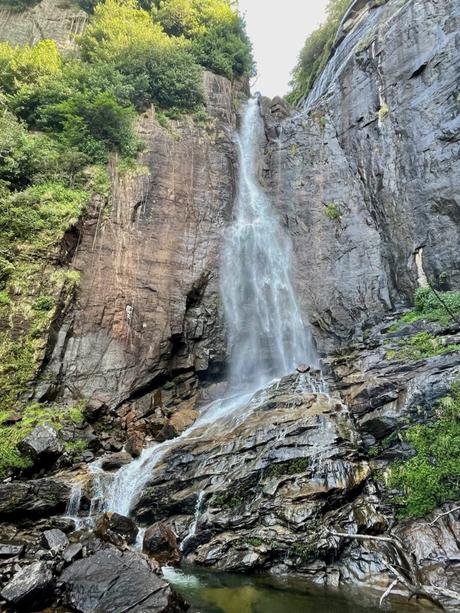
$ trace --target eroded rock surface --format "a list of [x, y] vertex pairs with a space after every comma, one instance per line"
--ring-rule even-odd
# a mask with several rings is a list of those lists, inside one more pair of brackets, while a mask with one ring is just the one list
[[305, 310], [309, 315], [320, 350], [326, 352], [362, 337], [363, 326], [379, 321], [388, 310], [411, 300], [415, 289], [427, 278], [436, 283], [441, 273], [446, 273], [449, 286], [459, 287], [460, 202], [458, 147], [460, 122], [457, 95], [459, 73], [458, 32], [460, 9], [456, 0], [411, 0], [402, 4], [399, 0], [391, 1], [369, 10], [341, 36], [333, 55], [300, 112], [285, 120], [276, 103], [264, 105], [269, 141], [265, 171], [266, 181], [294, 242], [297, 286]]
[[75, 36], [82, 34], [88, 19], [88, 14], [79, 8], [77, 4], [71, 0], [41, 0], [25, 10], [20, 10], [1, 4], [0, 9], [0, 40], [16, 45], [32, 45], [44, 39], [54, 39], [62, 50], [74, 47]]

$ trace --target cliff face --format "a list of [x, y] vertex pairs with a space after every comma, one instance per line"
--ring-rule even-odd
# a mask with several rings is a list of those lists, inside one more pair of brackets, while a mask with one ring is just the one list
[[75, 37], [83, 32], [88, 19], [88, 14], [78, 8], [72, 0], [63, 0], [59, 3], [54, 0], [43, 0], [27, 10], [21, 11], [5, 6], [0, 6], [0, 40], [17, 45], [32, 45], [43, 39], [54, 39], [61, 49], [71, 48]]
[[140, 160], [141, 168], [121, 175], [113, 169], [111, 202], [96, 202], [83, 225], [81, 241], [77, 249], [73, 266], [82, 273], [79, 297], [74, 310], [57, 332], [55, 345], [45, 372], [46, 383], [39, 390], [39, 396], [69, 395], [98, 398], [113, 407], [133, 396], [150, 396], [143, 401], [153, 404], [153, 393], [166, 381], [179, 376], [185, 395], [190, 397], [199, 377], [203, 379], [221, 374], [225, 358], [225, 343], [218, 293], [218, 269], [222, 230], [230, 213], [234, 195], [235, 155], [233, 137], [236, 119], [235, 110], [241, 91], [224, 78], [207, 73], [205, 79], [210, 119], [203, 127], [188, 119], [171, 123], [167, 129], [160, 126], [152, 109], [139, 119], [139, 133], [147, 147]]
[[435, 281], [442, 275], [447, 278], [447, 286], [459, 287], [460, 267], [458, 142], [460, 137], [459, 104], [457, 98], [459, 67], [458, 41], [459, 7], [455, 1], [391, 0], [387, 4], [369, 10], [369, 3], [361, 3], [366, 11], [338, 45], [326, 68], [299, 113], [280, 121], [289, 112], [278, 105], [264, 104], [269, 142], [267, 149], [266, 180], [294, 241], [297, 260], [296, 274], [299, 292], [314, 329], [320, 350], [326, 352], [361, 336], [363, 327], [380, 319], [385, 312], [408, 302], [425, 277]]

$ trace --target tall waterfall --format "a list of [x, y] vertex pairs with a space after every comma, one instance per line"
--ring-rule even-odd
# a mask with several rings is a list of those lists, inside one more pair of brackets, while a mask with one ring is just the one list
[[[265, 396], [256, 390], [264, 387], [272, 380], [292, 371], [301, 363], [318, 364], [309, 328], [304, 325], [291, 280], [292, 257], [289, 239], [284, 233], [268, 198], [257, 180], [258, 154], [263, 141], [263, 125], [257, 99], [251, 99], [247, 104], [238, 141], [240, 168], [238, 195], [234, 220], [227, 232], [222, 262], [221, 289], [229, 332], [229, 344], [231, 351], [231, 375], [229, 395], [203, 407], [196, 422], [178, 438], [153, 445], [142, 452], [141, 456], [112, 474], [104, 472], [97, 461], [92, 466], [95, 501], [94, 507], [129, 515], [132, 505], [152, 476], [152, 472], [170, 450], [201, 434], [209, 435], [212, 428], [233, 428], [259, 407]], [[323, 390], [308, 382], [311, 391], [318, 392]], [[92, 522], [91, 512], [87, 521]]]
[[316, 364], [317, 360], [309, 328], [304, 324], [291, 280], [292, 264], [292, 251], [290, 241], [280, 225], [269, 198], [263, 190], [258, 180], [258, 161], [264, 136], [262, 120], [257, 99], [253, 98], [248, 103], [244, 113], [238, 142], [239, 152], [239, 177], [238, 194], [234, 220], [227, 233], [223, 255], [221, 289], [229, 335], [229, 346], [231, 354], [231, 385], [237, 388], [244, 384], [257, 388], [269, 379], [293, 371], [299, 364], [307, 362]]

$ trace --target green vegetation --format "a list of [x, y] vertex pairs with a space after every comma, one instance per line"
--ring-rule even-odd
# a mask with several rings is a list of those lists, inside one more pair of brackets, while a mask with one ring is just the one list
[[309, 458], [298, 458], [270, 465], [266, 470], [265, 473], [268, 477], [279, 477], [302, 473], [308, 469], [309, 463]]
[[[44, 40], [32, 46], [14, 46], [0, 42], [0, 378], [1, 410], [20, 410], [46, 349], [46, 334], [57, 314], [63, 312], [72, 299], [79, 280], [78, 272], [68, 270], [60, 247], [63, 235], [78, 223], [93, 195], [98, 194], [108, 201], [111, 185], [106, 163], [116, 155], [120, 172], [134, 168], [136, 155], [140, 147], [134, 128], [137, 112], [154, 103], [160, 117], [178, 117], [181, 113], [190, 112], [200, 121], [204, 121], [202, 78], [203, 66], [232, 78], [248, 74], [252, 67], [251, 51], [241, 19], [227, 0], [139, 0], [80, 0], [80, 5], [93, 15], [74, 52], [62, 55], [54, 41]], [[13, 3], [19, 8], [33, 5], [32, 0]]]
[[402, 491], [403, 495], [395, 500], [399, 508], [399, 515], [403, 517], [422, 517], [444, 502], [458, 500], [460, 496], [460, 381], [453, 385], [451, 394], [439, 403], [436, 420], [430, 424], [413, 426], [404, 433], [404, 439], [412, 445], [416, 454], [407, 461], [392, 466], [389, 485]]
[[442, 344], [439, 339], [428, 332], [420, 332], [413, 336], [404, 338], [398, 341], [399, 348], [395, 350], [390, 350], [386, 352], [389, 359], [410, 360], [417, 360], [424, 359], [456, 351], [460, 351], [460, 344]]
[[325, 213], [329, 220], [334, 221], [340, 221], [342, 214], [340, 210], [336, 204], [332, 202], [329, 203], [325, 205]]
[[[21, 454], [17, 448], [17, 444], [22, 440], [38, 425], [49, 424], [59, 431], [67, 424], [80, 424], [83, 419], [83, 408], [81, 403], [68, 407], [61, 407], [34, 403], [26, 406], [19, 417], [19, 422], [12, 418], [10, 411], [0, 410], [0, 478], [4, 477], [10, 470], [27, 468], [31, 466], [30, 459]], [[74, 441], [66, 444], [72, 452], [84, 450], [87, 444], [83, 441]]]
[[292, 74], [291, 89], [288, 99], [292, 104], [296, 104], [301, 98], [309, 93], [316, 79], [326, 64], [329, 58], [338, 28], [343, 17], [351, 4], [351, 0], [330, 0], [327, 9], [327, 18], [325, 22], [308, 37], [299, 56], [298, 62]]
[[399, 330], [403, 324], [408, 324], [423, 320], [442, 323], [442, 325], [446, 325], [453, 321], [454, 318], [460, 318], [460, 291], [435, 291], [430, 288], [420, 288], [416, 291], [414, 300], [415, 304], [414, 309], [407, 313], [388, 330], [391, 332], [395, 332]]

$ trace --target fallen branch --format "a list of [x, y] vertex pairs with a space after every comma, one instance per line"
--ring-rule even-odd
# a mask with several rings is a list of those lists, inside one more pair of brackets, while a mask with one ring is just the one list
[[426, 524], [429, 526], [433, 525], [435, 523], [440, 519], [445, 516], [457, 511], [460, 511], [460, 506], [458, 506], [443, 513], [438, 515], [434, 520]]
[[384, 601], [391, 593], [391, 592], [398, 582], [398, 579], [395, 579], [390, 585], [380, 599], [379, 604], [380, 608], [381, 607]]

